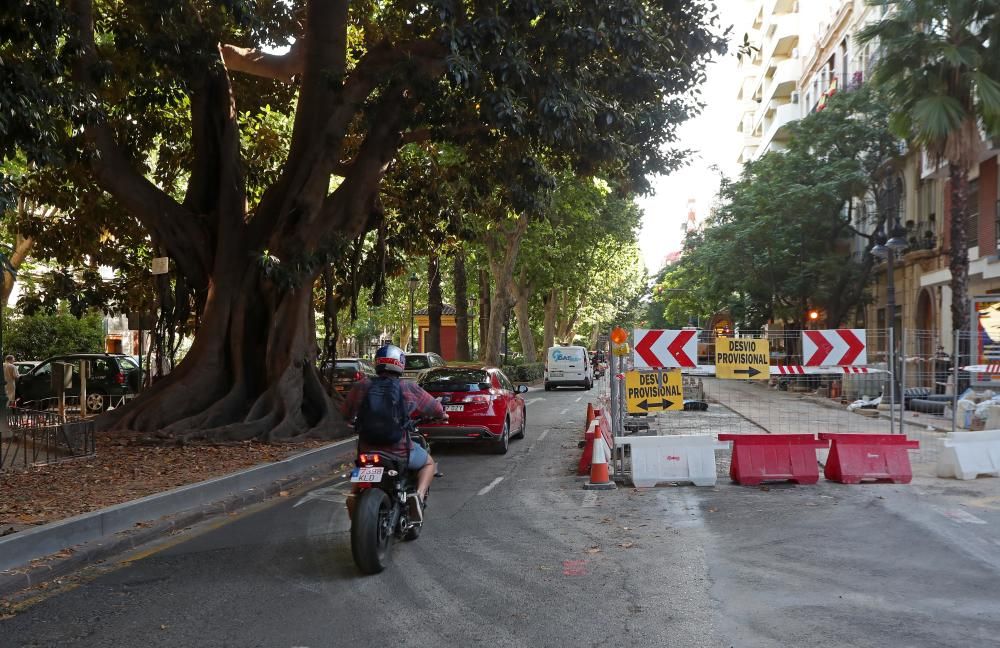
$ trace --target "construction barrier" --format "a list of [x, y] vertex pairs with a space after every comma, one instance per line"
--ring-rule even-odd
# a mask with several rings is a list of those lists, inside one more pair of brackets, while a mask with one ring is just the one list
[[856, 484], [864, 480], [873, 480], [904, 484], [912, 481], [912, 472], [910, 460], [907, 450], [919, 448], [919, 442], [899, 435], [828, 433], [820, 433], [819, 440], [832, 442], [824, 473], [825, 477], [829, 480], [847, 484]]
[[690, 436], [655, 436], [618, 438], [617, 444], [630, 447], [632, 481], [635, 487], [651, 487], [662, 482], [691, 482], [697, 486], [714, 486], [717, 480], [715, 451], [728, 449], [730, 444], [726, 442], [717, 441], [710, 435], [694, 435]]
[[816, 449], [826, 449], [829, 444], [825, 441], [817, 441], [812, 434], [719, 434], [719, 441], [733, 441], [733, 450], [730, 473], [732, 480], [742, 485], [755, 486], [765, 481], [791, 481], [801, 484], [814, 484], [818, 482], [819, 476]]
[[936, 469], [937, 477], [951, 477], [963, 480], [970, 480], [984, 474], [1000, 477], [1000, 429], [970, 432], [956, 432], [943, 439], [943, 449], [939, 455]]

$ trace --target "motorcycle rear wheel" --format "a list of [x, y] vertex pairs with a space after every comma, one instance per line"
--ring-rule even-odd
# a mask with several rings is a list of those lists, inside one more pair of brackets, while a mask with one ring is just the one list
[[391, 524], [391, 504], [387, 495], [379, 488], [370, 488], [360, 495], [356, 503], [351, 528], [351, 537], [352, 555], [357, 566], [364, 574], [376, 574], [384, 570], [389, 563], [389, 552], [392, 534]]

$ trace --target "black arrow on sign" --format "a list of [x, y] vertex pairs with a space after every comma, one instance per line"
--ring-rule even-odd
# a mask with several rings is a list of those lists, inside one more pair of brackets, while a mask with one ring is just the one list
[[740, 369], [732, 371], [735, 374], [746, 374], [750, 378], [754, 377], [762, 372], [753, 367], [750, 367], [746, 369]]
[[670, 408], [674, 403], [671, 401], [664, 399], [659, 403], [654, 402], [650, 403], [645, 399], [636, 405], [641, 409], [648, 411], [650, 409], [661, 409], [665, 410]]

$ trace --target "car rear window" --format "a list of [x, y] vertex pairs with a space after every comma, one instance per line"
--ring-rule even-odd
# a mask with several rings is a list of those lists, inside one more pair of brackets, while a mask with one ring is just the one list
[[334, 369], [334, 375], [338, 377], [353, 377], [360, 369], [358, 363], [354, 362], [337, 362]]
[[460, 369], [430, 371], [421, 383], [422, 387], [428, 391], [469, 392], [488, 390], [491, 386], [487, 372], [482, 370]]
[[431, 366], [428, 357], [420, 355], [422, 356], [407, 356], [405, 368], [407, 370], [414, 370], [425, 369]]
[[555, 348], [550, 351], [550, 357], [553, 361], [557, 361], [583, 362], [583, 352], [581, 349], [565, 348]]

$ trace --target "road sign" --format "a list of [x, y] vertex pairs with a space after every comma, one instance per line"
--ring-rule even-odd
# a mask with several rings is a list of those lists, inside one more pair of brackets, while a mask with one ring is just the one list
[[692, 368], [696, 366], [697, 350], [697, 330], [659, 330], [635, 329], [633, 338], [635, 345], [634, 363], [636, 368], [641, 369], [645, 368], [654, 369], [660, 368], [683, 367]]
[[627, 412], [632, 413], [647, 413], [652, 412], [683, 409], [683, 392], [681, 371], [675, 369], [670, 370], [646, 371], [629, 371], [625, 373], [625, 389]]
[[166, 274], [169, 270], [169, 257], [154, 257], [152, 260], [152, 265], [151, 274], [155, 275]]
[[769, 344], [767, 339], [751, 338], [729, 338], [719, 337], [716, 341], [716, 374], [718, 378], [727, 379], [747, 379], [766, 380], [770, 378], [769, 355]]
[[867, 365], [866, 342], [866, 333], [864, 329], [839, 329], [835, 330], [805, 330], [802, 337], [804, 364], [808, 366], [830, 366]]

